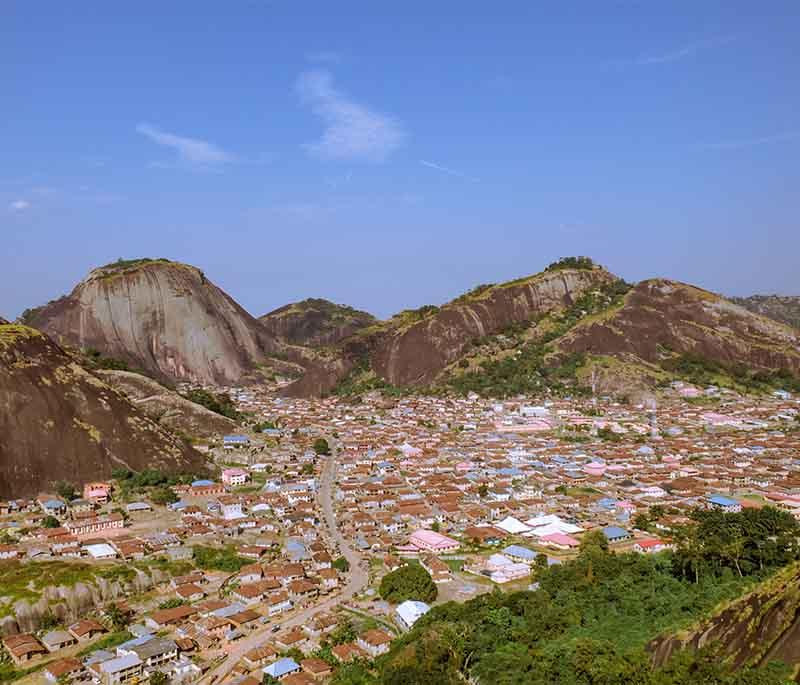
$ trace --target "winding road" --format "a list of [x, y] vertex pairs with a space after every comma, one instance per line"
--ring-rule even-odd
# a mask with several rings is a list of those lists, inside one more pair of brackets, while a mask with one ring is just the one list
[[[325, 525], [321, 530], [323, 537], [327, 538], [331, 546], [348, 561], [350, 566], [344, 588], [339, 592], [303, 609], [280, 624], [281, 631], [306, 624], [312, 616], [321, 611], [332, 610], [336, 605], [349, 601], [369, 583], [369, 572], [364, 568], [362, 557], [342, 534], [337, 525], [333, 499], [337, 462], [337, 451], [334, 447], [327, 458], [320, 477], [320, 485], [317, 496], [317, 502], [322, 514]], [[218, 666], [207, 673], [199, 682], [204, 683], [220, 683], [229, 675], [236, 665], [247, 652], [270, 641], [275, 624], [270, 623], [265, 628], [252, 633], [241, 640]]]

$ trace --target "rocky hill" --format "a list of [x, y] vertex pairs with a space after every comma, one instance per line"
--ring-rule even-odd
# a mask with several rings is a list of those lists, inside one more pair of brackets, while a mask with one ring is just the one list
[[140, 374], [121, 370], [98, 370], [94, 373], [110, 386], [122, 393], [142, 412], [168, 430], [193, 438], [206, 439], [230, 433], [236, 432], [238, 428], [237, 422], [210, 410], [187, 399], [176, 392], [163, 386], [156, 381]]
[[747, 297], [732, 297], [731, 301], [755, 313], [796, 328], [800, 330], [800, 296], [762, 295], [755, 295]]
[[670, 369], [674, 360], [688, 356], [737, 373], [745, 369], [768, 372], [784, 370], [795, 377], [800, 376], [800, 334], [791, 328], [755, 314], [713, 293], [688, 285], [663, 279], [654, 279], [641, 282], [627, 294], [622, 305], [579, 323], [556, 342], [557, 348], [568, 352], [607, 356], [658, 365]]
[[203, 470], [204, 461], [201, 455], [140, 411], [127, 399], [78, 364], [46, 335], [27, 326], [2, 323], [0, 327], [0, 497], [34, 495], [58, 480], [67, 480], [77, 485], [92, 479], [108, 477], [114, 467], [124, 467], [135, 471], [150, 467], [170, 472], [198, 472]]
[[260, 317], [259, 321], [272, 336], [282, 339], [291, 344], [313, 347], [320, 347], [333, 345], [377, 321], [371, 314], [331, 302], [324, 299], [312, 298], [284, 306]]
[[800, 389], [800, 335], [796, 330], [754, 313], [718, 295], [693, 286], [663, 279], [646, 280], [632, 287], [584, 258], [560, 261], [539, 274], [505, 284], [481, 286], [441, 307], [430, 306], [400, 314], [362, 329], [340, 343], [335, 354], [322, 355], [287, 392], [297, 395], [336, 394], [355, 395], [370, 390], [434, 385], [464, 393], [472, 391], [494, 397], [547, 391], [571, 392], [594, 383], [600, 392], [642, 391], [674, 378], [725, 385], [741, 390]]
[[287, 391], [298, 396], [331, 392], [349, 373], [377, 379], [376, 388], [382, 383], [398, 386], [417, 386], [431, 383], [449, 365], [461, 358], [475, 340], [497, 333], [515, 324], [527, 323], [554, 310], [569, 306], [585, 293], [612, 283], [618, 279], [604, 269], [591, 264], [582, 263], [576, 266], [556, 264], [540, 274], [497, 285], [483, 285], [440, 307], [430, 306], [404, 311], [385, 322], [379, 322], [361, 330], [340, 343], [338, 354], [310, 365], [309, 372]]
[[119, 262], [95, 269], [66, 296], [23, 314], [20, 322], [47, 333], [60, 343], [84, 349], [91, 348], [159, 378], [221, 384], [234, 384], [255, 370], [256, 364], [279, 348], [258, 322], [230, 297], [207, 279], [202, 271], [194, 267], [162, 259], [139, 259]]
[[648, 649], [656, 666], [663, 666], [675, 652], [685, 649], [695, 650], [713, 644], [721, 659], [730, 660], [737, 669], [746, 665], [760, 666], [772, 661], [782, 661], [794, 667], [796, 677], [800, 677], [800, 565], [796, 564], [782, 570], [748, 594], [725, 607], [712, 617], [693, 627], [676, 634], [662, 636], [649, 644]]

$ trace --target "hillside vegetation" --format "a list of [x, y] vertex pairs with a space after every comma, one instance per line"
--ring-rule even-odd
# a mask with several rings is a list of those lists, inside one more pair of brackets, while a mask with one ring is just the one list
[[[710, 520], [697, 513], [697, 521], [684, 532], [687, 543], [674, 552], [652, 556], [610, 552], [602, 533], [587, 533], [577, 559], [552, 567], [536, 564], [536, 590], [506, 594], [496, 591], [461, 604], [450, 602], [433, 608], [377, 662], [373, 671], [342, 671], [335, 681], [340, 685], [360, 683], [391, 685], [476, 683], [480, 685], [550, 685], [558, 682], [573, 685], [675, 685], [689, 683], [715, 683], [777, 685], [785, 682], [791, 668], [785, 663], [741, 664], [738, 670], [719, 656], [722, 645], [709, 644], [699, 651], [675, 649], [670, 658], [655, 666], [647, 647], [658, 635], [691, 626], [799, 558], [796, 540], [800, 527], [792, 517], [768, 508], [726, 521], [724, 533], [709, 535]], [[685, 573], [686, 554], [704, 569], [700, 574]], [[765, 534], [780, 541], [768, 551], [759, 549]], [[737, 547], [738, 572], [729, 548], [735, 540]], [[704, 535], [702, 551], [694, 554]]]

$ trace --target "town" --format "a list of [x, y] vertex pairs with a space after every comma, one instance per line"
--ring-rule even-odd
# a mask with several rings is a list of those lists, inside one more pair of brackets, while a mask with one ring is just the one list
[[35, 498], [0, 502], [0, 627], [6, 678], [28, 683], [189, 683], [255, 685], [265, 682], [305, 685], [329, 681], [346, 664], [372, 662], [438, 603], [463, 602], [486, 592], [535, 589], [540, 570], [574, 559], [586, 536], [602, 534], [611, 551], [656, 554], [674, 545], [671, 533], [696, 508], [735, 512], [770, 505], [800, 518], [800, 402], [786, 391], [751, 398], [724, 389], [676, 383], [636, 404], [605, 397], [493, 401], [477, 398], [365, 395], [361, 401], [288, 399], [259, 388], [226, 388], [239, 411], [249, 417], [241, 432], [195, 444], [207, 456], [211, 472], [178, 477], [119, 469], [110, 480], [60, 484]]

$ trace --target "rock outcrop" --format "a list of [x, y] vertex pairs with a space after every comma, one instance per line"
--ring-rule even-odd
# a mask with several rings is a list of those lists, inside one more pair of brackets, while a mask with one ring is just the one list
[[474, 339], [494, 334], [515, 323], [525, 322], [561, 307], [568, 306], [583, 293], [616, 279], [603, 268], [548, 271], [520, 281], [490, 287], [472, 296], [466, 295], [442, 307], [419, 322], [396, 327], [378, 341], [372, 354], [373, 367], [380, 376], [395, 385], [412, 385], [429, 383], [448, 365], [457, 360]]
[[312, 298], [284, 306], [260, 317], [259, 321], [273, 337], [282, 339], [291, 344], [313, 347], [320, 347], [333, 345], [361, 330], [378, 322], [371, 314], [331, 302], [324, 299]]
[[149, 417], [167, 429], [194, 438], [206, 439], [236, 432], [238, 425], [235, 421], [212, 411], [189, 400], [152, 379], [137, 373], [117, 370], [99, 370], [94, 373], [110, 386], [127, 396], [131, 403]]
[[530, 321], [551, 311], [571, 305], [580, 295], [616, 280], [615, 276], [600, 267], [579, 269], [557, 269], [499, 285], [481, 286], [441, 307], [428, 306], [417, 310], [402, 312], [391, 319], [365, 328], [341, 342], [337, 355], [310, 363], [305, 376], [287, 388], [287, 393], [296, 396], [325, 394], [331, 391], [340, 379], [356, 367], [369, 369], [386, 382], [399, 386], [424, 385], [434, 380], [447, 366], [460, 358], [471, 343], [481, 337], [495, 334], [514, 324]]
[[720, 658], [728, 660], [737, 668], [747, 665], [761, 666], [771, 661], [782, 661], [795, 668], [796, 674], [800, 672], [800, 565], [796, 564], [782, 570], [748, 594], [728, 605], [712, 617], [691, 628], [676, 634], [662, 636], [648, 644], [648, 649], [656, 666], [663, 666], [675, 652], [685, 649], [698, 649], [710, 645], [719, 652]]
[[0, 497], [33, 495], [52, 486], [54, 481], [67, 480], [77, 485], [90, 480], [109, 477], [113, 468], [124, 467], [135, 471], [150, 467], [170, 472], [201, 472], [204, 467], [203, 456], [141, 412], [124, 397], [77, 363], [44, 333], [23, 325], [1, 324], [0, 329]]
[[559, 348], [566, 351], [618, 357], [636, 358], [655, 364], [670, 353], [690, 354], [729, 366], [741, 364], [753, 369], [774, 370], [783, 369], [800, 376], [800, 334], [795, 330], [749, 311], [713, 293], [688, 285], [663, 279], [641, 281], [626, 297], [622, 307], [585, 323], [580, 324], [558, 341]]
[[91, 348], [159, 378], [203, 383], [232, 384], [241, 381], [266, 356], [278, 347], [257, 321], [225, 293], [207, 279], [202, 271], [194, 267], [170, 261], [144, 259], [119, 262], [95, 269], [66, 296], [24, 314], [20, 322], [45, 332], [58, 342], [80, 348]]

